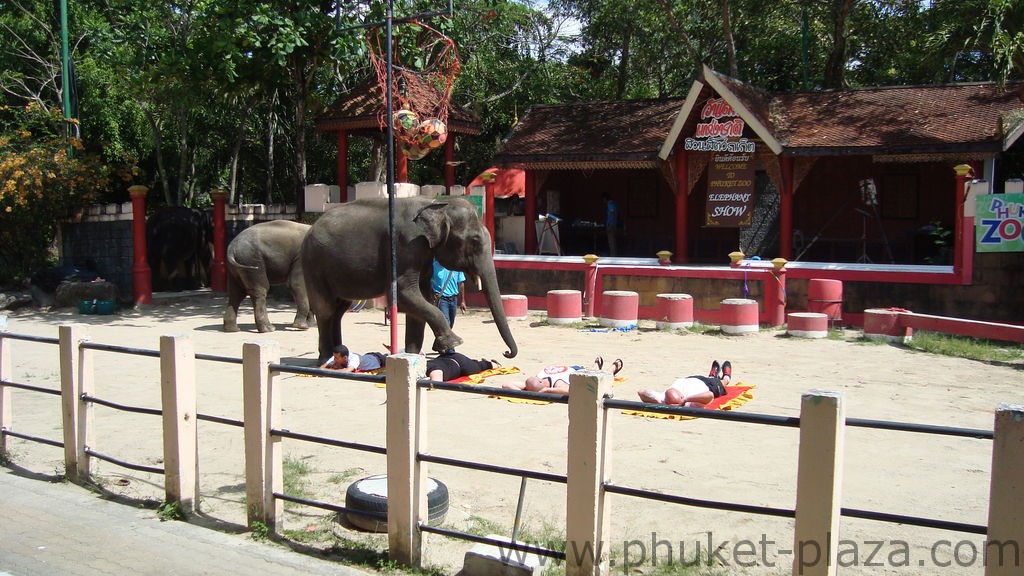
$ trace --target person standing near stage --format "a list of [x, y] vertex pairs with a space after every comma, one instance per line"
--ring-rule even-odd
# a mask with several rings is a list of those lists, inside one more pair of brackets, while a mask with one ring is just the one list
[[433, 291], [434, 301], [445, 317], [450, 327], [454, 327], [456, 316], [460, 308], [464, 313], [467, 309], [465, 298], [465, 276], [464, 272], [449, 270], [434, 259], [433, 264], [433, 271], [431, 281], [431, 287]]
[[605, 222], [605, 226], [608, 242], [609, 256], [618, 256], [618, 238], [620, 223], [620, 213], [614, 200], [612, 200], [608, 194], [604, 193], [602, 196], [605, 206], [606, 215]]

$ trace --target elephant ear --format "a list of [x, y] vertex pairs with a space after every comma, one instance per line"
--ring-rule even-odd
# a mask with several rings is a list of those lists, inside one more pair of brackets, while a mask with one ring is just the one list
[[446, 242], [450, 229], [450, 223], [445, 210], [448, 204], [435, 202], [426, 206], [419, 211], [413, 221], [421, 227], [430, 247], [434, 248]]

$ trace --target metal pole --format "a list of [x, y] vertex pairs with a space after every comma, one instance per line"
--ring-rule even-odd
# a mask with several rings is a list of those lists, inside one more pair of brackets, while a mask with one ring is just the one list
[[521, 526], [522, 512], [524, 501], [527, 478], [528, 477], [522, 476], [516, 512], [511, 537], [511, 542], [516, 543]]
[[393, 111], [393, 59], [392, 34], [393, 0], [388, 0], [385, 20], [386, 38], [386, 123], [387, 189], [388, 197], [389, 219], [390, 280], [388, 288], [388, 305], [390, 321], [391, 354], [398, 353], [397, 278], [397, 244], [395, 234], [395, 181]]
[[[60, 13], [61, 43], [62, 83], [62, 100], [65, 123], [65, 137], [69, 138], [71, 134], [69, 121], [72, 116], [71, 104], [70, 67], [69, 54], [67, 0], [60, 0], [59, 9]], [[73, 156], [73, 148], [68, 145], [68, 157]]]

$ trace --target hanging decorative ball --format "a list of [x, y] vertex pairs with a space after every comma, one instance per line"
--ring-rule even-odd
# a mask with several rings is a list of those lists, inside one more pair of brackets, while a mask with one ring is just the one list
[[401, 139], [397, 139], [397, 144], [400, 151], [410, 160], [419, 160], [428, 154], [431, 150], [430, 148], [422, 147], [415, 143], [411, 143]]
[[392, 119], [393, 121], [393, 128], [398, 131], [404, 133], [411, 133], [416, 130], [420, 122], [416, 113], [407, 109], [402, 109], [393, 113]]
[[447, 129], [445, 123], [439, 119], [435, 118], [431, 118], [419, 123], [416, 134], [416, 141], [419, 146], [423, 148], [435, 149], [441, 147], [445, 142], [447, 138]]

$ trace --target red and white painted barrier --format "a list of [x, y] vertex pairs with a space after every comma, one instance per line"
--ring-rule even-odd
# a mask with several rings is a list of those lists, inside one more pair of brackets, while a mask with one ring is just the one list
[[825, 279], [809, 279], [807, 293], [807, 311], [826, 314], [830, 320], [842, 320], [843, 283], [841, 280]]
[[526, 295], [501, 295], [502, 305], [506, 318], [510, 320], [525, 319], [528, 314], [528, 301]]
[[656, 327], [660, 330], [686, 329], [693, 325], [694, 320], [692, 296], [688, 294], [672, 293], [657, 294]]
[[724, 299], [720, 305], [722, 316], [721, 330], [726, 334], [735, 335], [759, 332], [758, 304], [756, 300], [740, 298]]
[[582, 293], [578, 290], [551, 290], [547, 292], [546, 299], [548, 322], [550, 324], [569, 324], [582, 321]]
[[637, 325], [639, 308], [639, 293], [632, 291], [604, 291], [602, 295], [600, 326], [621, 328], [635, 326]]
[[829, 318], [827, 314], [814, 312], [796, 312], [787, 314], [787, 334], [795, 337], [808, 338], [825, 338], [828, 334], [828, 326]]
[[878, 340], [883, 339], [893, 342], [907, 343], [912, 339], [913, 329], [903, 324], [900, 320], [901, 312], [908, 312], [902, 309], [894, 308], [887, 309], [867, 309], [864, 313], [864, 319], [863, 334], [865, 338]]

